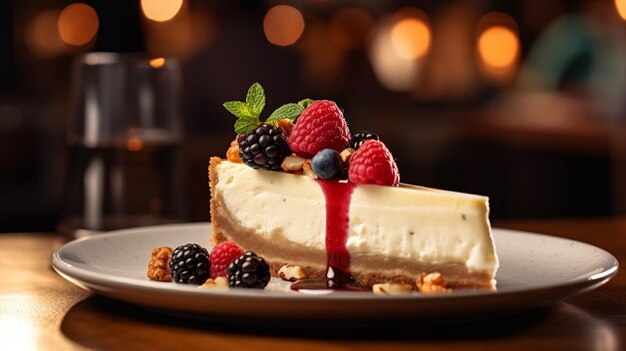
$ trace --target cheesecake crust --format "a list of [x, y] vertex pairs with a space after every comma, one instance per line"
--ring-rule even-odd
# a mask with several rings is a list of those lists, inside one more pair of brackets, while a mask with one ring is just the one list
[[[324, 275], [326, 270], [326, 253], [297, 244], [283, 242], [279, 243], [258, 237], [253, 230], [244, 226], [228, 211], [220, 194], [216, 191], [219, 178], [217, 167], [223, 160], [218, 157], [211, 157], [209, 165], [209, 184], [211, 195], [210, 205], [212, 230], [211, 239], [214, 245], [224, 241], [234, 241], [245, 250], [252, 250], [263, 256], [270, 266], [272, 276], [278, 277], [278, 270], [284, 265], [289, 264], [301, 266], [309, 278], [315, 278]], [[451, 288], [494, 288], [494, 282], [489, 274], [484, 272], [470, 272], [465, 265], [454, 263], [439, 264], [369, 255], [351, 255], [351, 272], [357, 283], [368, 286], [381, 283], [415, 284], [416, 279], [423, 273], [439, 272], [443, 275]]]

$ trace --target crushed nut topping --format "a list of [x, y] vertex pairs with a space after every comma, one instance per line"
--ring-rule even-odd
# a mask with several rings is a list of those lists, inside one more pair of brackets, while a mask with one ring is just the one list
[[340, 154], [340, 156], [343, 162], [345, 168], [348, 168], [349, 166], [352, 155], [355, 153], [355, 150], [351, 148], [345, 148]]
[[441, 274], [437, 272], [428, 274], [422, 273], [416, 280], [416, 285], [420, 292], [425, 294], [436, 293], [450, 292], [452, 290], [447, 287], [447, 284]]
[[159, 247], [152, 250], [151, 257], [149, 262], [148, 267], [147, 277], [151, 280], [168, 282], [172, 280], [169, 272], [169, 268], [168, 264], [173, 252], [172, 248], [168, 247]]
[[312, 178], [316, 180], [317, 176], [312, 169], [311, 160], [309, 159], [307, 159], [303, 165], [302, 170], [303, 170], [303, 174]]
[[414, 290], [412, 285], [408, 284], [380, 283], [382, 284], [375, 284], [372, 288], [372, 292], [376, 295], [398, 295], [410, 293]]
[[233, 140], [230, 145], [229, 149], [227, 151], [226, 156], [228, 161], [236, 163], [243, 163], [239, 155], [239, 146], [236, 140]]
[[281, 168], [285, 171], [292, 172], [296, 172], [302, 170], [303, 166], [306, 161], [306, 159], [299, 157], [295, 155], [291, 155], [286, 157], [285, 158], [281, 164]]
[[288, 138], [293, 130], [294, 124], [290, 119], [280, 119], [278, 122], [278, 126], [281, 130], [285, 137], [286, 138]]
[[202, 288], [207, 288], [212, 289], [227, 290], [229, 289], [229, 285], [228, 280], [226, 277], [217, 277], [214, 279], [210, 278], [205, 281], [206, 282], [199, 287]]
[[278, 274], [279, 278], [285, 280], [294, 282], [295, 281], [304, 279], [308, 278], [305, 272], [300, 266], [292, 265], [284, 265], [279, 269]]

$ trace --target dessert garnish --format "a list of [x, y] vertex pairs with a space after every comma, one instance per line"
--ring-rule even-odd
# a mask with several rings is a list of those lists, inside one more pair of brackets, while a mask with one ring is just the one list
[[[246, 96], [246, 101], [230, 101], [222, 104], [228, 111], [237, 117], [234, 128], [238, 136], [236, 140], [239, 146], [239, 156], [242, 161], [252, 168], [260, 168], [270, 170], [279, 170], [282, 162], [285, 157], [291, 154], [285, 134], [279, 125], [280, 120], [294, 120], [304, 111], [304, 107], [310, 103], [309, 98], [296, 103], [289, 103], [278, 107], [262, 124], [260, 117], [265, 105], [265, 92], [259, 83], [254, 83], [249, 89]], [[286, 126], [283, 121], [282, 126]]]
[[[210, 253], [203, 247], [198, 244], [190, 243], [178, 247], [173, 251], [168, 247], [153, 248], [147, 276], [150, 280], [163, 281], [173, 281], [180, 284], [190, 284], [199, 285], [204, 288], [245, 288], [264, 289], [269, 282], [270, 278], [269, 266], [263, 258], [250, 251], [245, 251], [233, 242], [225, 241], [214, 246]], [[290, 273], [296, 274], [297, 272], [290, 269]]]
[[447, 283], [444, 279], [443, 275], [437, 272], [427, 274], [423, 272], [416, 280], [416, 285], [421, 294], [425, 294], [442, 293], [451, 292], [451, 290], [447, 287]]
[[412, 293], [414, 290], [414, 286], [407, 284], [385, 283], [381, 283], [379, 284], [374, 284], [372, 287], [372, 292], [376, 295], [400, 295]]
[[295, 125], [289, 138], [289, 146], [292, 152], [301, 157], [306, 158], [311, 158], [320, 151], [328, 148], [340, 152], [345, 149], [350, 140], [350, 133], [342, 112], [334, 101], [323, 100], [319, 100], [312, 103], [307, 109], [302, 112]]
[[209, 254], [205, 248], [197, 244], [190, 243], [177, 247], [174, 251], [172, 257], [169, 262], [169, 267], [172, 278], [175, 283], [202, 285], [209, 277]]
[[378, 135], [375, 134], [370, 132], [364, 131], [356, 133], [351, 137], [351, 139], [349, 144], [349, 148], [356, 150], [367, 140], [380, 140]]
[[245, 253], [239, 246], [234, 243], [229, 241], [225, 241], [216, 245], [211, 251], [210, 256], [210, 276], [214, 279], [218, 277], [226, 277], [228, 274], [228, 268], [231, 262], [232, 262]]
[[214, 279], [213, 278], [209, 278], [205, 281], [206, 282], [199, 287], [201, 288], [213, 289], [224, 290], [228, 290], [229, 286], [228, 279], [225, 277], [219, 276]]
[[151, 257], [149, 262], [148, 267], [147, 277], [152, 280], [169, 282], [171, 279], [168, 264], [172, 255], [173, 250], [169, 247], [160, 247], [152, 249]]
[[302, 267], [294, 265], [282, 265], [278, 271], [278, 277], [284, 280], [293, 282], [307, 278], [307, 274]]
[[344, 169], [343, 162], [342, 158], [338, 152], [332, 149], [323, 149], [314, 156], [311, 161], [312, 170], [318, 178], [325, 179], [330, 179], [337, 178]]
[[236, 259], [229, 265], [228, 272], [229, 286], [235, 288], [247, 288], [264, 289], [269, 282], [271, 277], [268, 265], [263, 258], [250, 251], [248, 251]]
[[349, 175], [349, 179], [352, 183], [359, 184], [372, 184], [396, 186], [400, 183], [400, 177], [398, 168], [390, 152], [382, 142], [377, 140], [367, 140], [355, 151], [350, 160]]

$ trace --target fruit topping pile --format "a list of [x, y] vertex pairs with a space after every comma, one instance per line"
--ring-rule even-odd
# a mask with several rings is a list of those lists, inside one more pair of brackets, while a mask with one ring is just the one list
[[304, 99], [297, 103], [288, 103], [275, 110], [265, 121], [261, 122], [261, 114], [265, 106], [265, 92], [259, 83], [254, 83], [248, 91], [245, 101], [231, 101], [224, 103], [224, 107], [237, 118], [234, 128], [237, 135], [227, 152], [227, 159], [232, 162], [242, 162], [253, 168], [302, 174], [321, 179], [343, 179], [356, 184], [372, 184], [396, 186], [400, 183], [399, 170], [391, 153], [377, 135], [369, 132], [361, 132], [351, 135], [342, 110], [333, 101]]
[[179, 284], [186, 284], [199, 285], [210, 288], [220, 288], [224, 287], [264, 289], [269, 282], [270, 278], [269, 266], [263, 258], [250, 251], [246, 252], [233, 242], [227, 241], [217, 245], [211, 250], [210, 255], [206, 248], [194, 243], [185, 244], [174, 249], [163, 247], [153, 249], [149, 263], [147, 275], [149, 279], [159, 281], [173, 281]]

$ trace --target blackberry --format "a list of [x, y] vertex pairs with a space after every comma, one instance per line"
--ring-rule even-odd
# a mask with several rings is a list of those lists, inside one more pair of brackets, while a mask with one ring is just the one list
[[229, 286], [236, 288], [250, 288], [263, 289], [269, 283], [270, 275], [269, 266], [263, 258], [250, 251], [247, 251], [231, 263], [228, 268], [228, 272]]
[[169, 263], [170, 273], [173, 281], [176, 283], [201, 285], [209, 278], [209, 254], [207, 250], [199, 245], [190, 243], [176, 248], [173, 253]]
[[349, 147], [355, 150], [356, 150], [362, 145], [364, 141], [369, 140], [379, 140], [379, 139], [378, 135], [366, 131], [362, 131], [357, 133], [352, 136], [349, 145]]
[[260, 168], [268, 170], [278, 170], [284, 158], [292, 153], [290, 150], [285, 137], [280, 128], [274, 127], [267, 124], [263, 124], [254, 131], [244, 136], [240, 136], [236, 139], [239, 145], [239, 156], [244, 163], [253, 168]]

